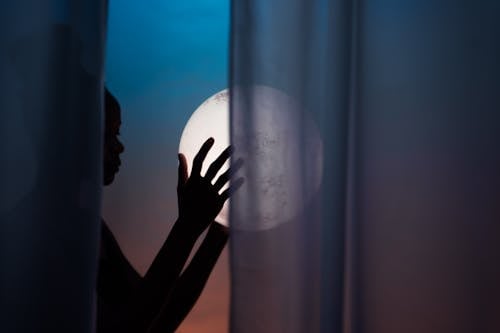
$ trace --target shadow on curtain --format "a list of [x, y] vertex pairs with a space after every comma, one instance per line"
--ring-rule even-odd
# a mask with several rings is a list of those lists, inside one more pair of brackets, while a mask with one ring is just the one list
[[0, 178], [0, 332], [89, 332], [93, 330], [93, 313], [100, 211], [101, 175], [101, 124], [102, 80], [106, 8], [106, 1], [37, 1], [24, 0], [0, 4], [0, 42], [1, 46], [0, 61]]
[[231, 200], [231, 332], [419, 333], [496, 332], [500, 330], [500, 83], [500, 4], [495, 1], [455, 1], [233, 0], [232, 7], [231, 66], [231, 139], [236, 151], [233, 158], [246, 160], [241, 173], [247, 181]]

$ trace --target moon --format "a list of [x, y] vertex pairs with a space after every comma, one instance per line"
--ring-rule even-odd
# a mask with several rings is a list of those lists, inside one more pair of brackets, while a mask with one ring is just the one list
[[[192, 161], [202, 145], [209, 137], [213, 137], [215, 141], [206, 158], [203, 164], [201, 174], [204, 175], [210, 165], [230, 143], [229, 132], [229, 91], [225, 89], [213, 95], [203, 102], [194, 112], [189, 119], [182, 133], [179, 146], [179, 152], [185, 155], [188, 162], [189, 175], [192, 165]], [[229, 202], [229, 198], [224, 205], [221, 211], [216, 218], [216, 222], [228, 226]], [[213, 184], [221, 174], [229, 168], [230, 164], [228, 160], [219, 171], [212, 182]], [[229, 184], [226, 184], [219, 193], [225, 190]]]
[[[243, 230], [264, 230], [273, 228], [292, 219], [300, 213], [314, 193], [318, 191], [321, 183], [323, 155], [321, 138], [314, 122], [311, 118], [292, 97], [277, 89], [261, 85], [257, 85], [249, 88], [235, 88], [232, 95], [234, 111], [232, 115], [234, 158], [242, 157], [244, 161], [243, 167], [238, 171], [238, 177], [245, 177], [245, 183], [235, 194], [238, 198], [234, 213], [235, 221], [230, 227]], [[204, 175], [209, 166], [230, 143], [229, 90], [225, 89], [208, 98], [197, 108], [189, 119], [182, 133], [179, 146], [179, 152], [185, 155], [188, 162], [188, 170], [191, 169], [193, 158], [207, 138], [212, 137], [216, 140], [204, 162], [201, 174]], [[229, 226], [229, 211], [230, 199], [228, 199], [216, 219], [218, 223]], [[212, 181], [229, 168], [229, 160]], [[229, 186], [227, 183], [221, 192]]]

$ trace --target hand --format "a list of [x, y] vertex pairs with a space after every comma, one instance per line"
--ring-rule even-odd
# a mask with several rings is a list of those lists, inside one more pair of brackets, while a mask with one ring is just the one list
[[233, 170], [229, 169], [225, 172], [216, 180], [214, 184], [211, 183], [214, 178], [231, 154], [231, 146], [227, 147], [210, 166], [204, 177], [200, 174], [202, 166], [208, 152], [214, 143], [214, 138], [209, 138], [202, 146], [194, 159], [190, 177], [188, 179], [187, 162], [185, 156], [179, 153], [179, 175], [177, 192], [178, 196], [179, 217], [180, 223], [198, 236], [203, 232], [219, 213], [231, 192], [236, 190], [244, 183], [242, 178], [237, 179], [231, 188], [227, 189], [220, 194], [218, 193], [224, 186], [229, 181], [231, 173], [236, 171], [242, 164], [242, 160], [238, 160], [233, 166]]

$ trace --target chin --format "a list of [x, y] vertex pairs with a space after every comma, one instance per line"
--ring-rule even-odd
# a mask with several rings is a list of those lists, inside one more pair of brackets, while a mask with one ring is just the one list
[[106, 176], [105, 175], [103, 182], [104, 186], [110, 185], [114, 180], [115, 176], [114, 174]]

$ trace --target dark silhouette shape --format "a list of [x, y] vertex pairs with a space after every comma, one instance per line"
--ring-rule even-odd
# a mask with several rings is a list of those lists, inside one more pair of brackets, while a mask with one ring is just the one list
[[[144, 278], [137, 273], [124, 256], [110, 230], [103, 221], [97, 290], [98, 296], [98, 308], [97, 329], [98, 333], [109, 332], [173, 332], [187, 315], [197, 300], [228, 238], [228, 228], [213, 221], [231, 192], [242, 186], [243, 178], [238, 179], [231, 187], [220, 194], [218, 192], [229, 181], [230, 170], [221, 175], [212, 186], [211, 182], [226, 160], [230, 157], [231, 150], [230, 146], [211, 164], [205, 176], [200, 175], [203, 161], [215, 141], [210, 137], [203, 145], [193, 161], [191, 176], [188, 177], [186, 157], [179, 153], [179, 170], [178, 195], [179, 217]], [[105, 124], [103, 180], [105, 185], [111, 184], [120, 166], [120, 154], [125, 150], [118, 138], [121, 121], [119, 102], [106, 90], [105, 95]], [[209, 229], [200, 247], [185, 270], [181, 272], [196, 241], [206, 228]], [[235, 168], [242, 164], [239, 160]]]

